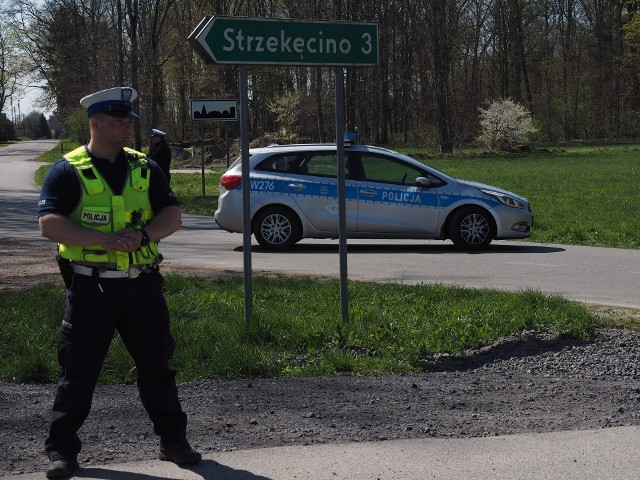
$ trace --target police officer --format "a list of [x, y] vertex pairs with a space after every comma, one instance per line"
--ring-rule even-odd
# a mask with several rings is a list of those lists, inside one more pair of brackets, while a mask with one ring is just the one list
[[169, 146], [165, 141], [166, 132], [156, 129], [152, 129], [151, 133], [152, 143], [148, 157], [154, 160], [161, 168], [169, 182], [171, 177], [170, 172], [170, 166], [172, 158], [171, 150]]
[[198, 463], [202, 456], [192, 449], [186, 439], [187, 418], [180, 405], [174, 373], [168, 366], [174, 350], [174, 341], [170, 332], [169, 313], [162, 293], [163, 279], [159, 271], [158, 241], [181, 228], [181, 213], [177, 201], [158, 165], [143, 154], [127, 148], [132, 133], [134, 113], [131, 106], [138, 93], [133, 88], [117, 87], [87, 95], [80, 102], [87, 110], [91, 135], [89, 143], [67, 154], [51, 168], [43, 183], [38, 211], [40, 229], [43, 236], [57, 242], [61, 267], [68, 288], [65, 311], [60, 330], [58, 357], [62, 370], [54, 403], [49, 434], [44, 446], [51, 462], [46, 474], [49, 479], [71, 476], [79, 468], [77, 458], [82, 446], [77, 432], [88, 416], [95, 386], [114, 332], [118, 331], [136, 366], [140, 398], [160, 439], [159, 458], [181, 464]]

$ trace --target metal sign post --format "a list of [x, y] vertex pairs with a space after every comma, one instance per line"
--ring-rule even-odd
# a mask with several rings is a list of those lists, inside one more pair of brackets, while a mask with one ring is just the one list
[[205, 196], [205, 158], [204, 135], [204, 125], [202, 122], [200, 125], [201, 147], [201, 168], [202, 190], [202, 196]]
[[240, 113], [242, 156], [243, 220], [243, 243], [245, 286], [245, 322], [249, 323], [252, 309], [251, 256], [251, 238], [248, 97], [248, 78], [246, 65], [298, 65], [335, 66], [336, 114], [336, 135], [338, 178], [338, 196], [340, 251], [340, 285], [342, 319], [348, 321], [348, 311], [345, 173], [344, 144], [344, 66], [374, 66], [378, 64], [379, 41], [377, 23], [324, 21], [205, 16], [188, 37], [190, 43], [207, 63], [240, 65]]
[[249, 136], [248, 93], [248, 80], [247, 67], [241, 65], [239, 75], [241, 110], [240, 118], [241, 136], [241, 155], [242, 159], [241, 170], [242, 177], [243, 223], [243, 237], [244, 303], [245, 307], [244, 312], [245, 324], [249, 325], [251, 317], [252, 307], [252, 274], [251, 251], [251, 223], [250, 200]]
[[343, 321], [348, 320], [348, 287], [346, 225], [346, 187], [345, 170], [344, 139], [344, 72], [342, 67], [335, 67], [335, 90], [336, 112], [336, 136], [338, 178], [338, 204], [339, 226], [339, 252], [341, 312]]
[[229, 158], [230, 149], [229, 146], [229, 140], [228, 123], [225, 122], [224, 127], [225, 125], [225, 144], [226, 160], [226, 164], [227, 170], [229, 167], [229, 163], [230, 165]]

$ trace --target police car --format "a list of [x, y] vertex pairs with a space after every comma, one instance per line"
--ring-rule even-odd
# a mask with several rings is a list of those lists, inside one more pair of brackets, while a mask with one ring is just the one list
[[[455, 179], [410, 157], [388, 149], [345, 142], [346, 214], [347, 238], [386, 239], [449, 239], [457, 246], [467, 250], [477, 250], [487, 247], [493, 239], [520, 239], [530, 236], [533, 219], [529, 202], [516, 194], [491, 186]], [[250, 196], [252, 232], [260, 246], [273, 250], [285, 250], [304, 238], [335, 238], [339, 236], [338, 211], [337, 147], [330, 144], [298, 144], [294, 145], [277, 145], [250, 150]], [[240, 156], [221, 177], [219, 203], [214, 219], [220, 227], [230, 232], [243, 232], [242, 167]]]

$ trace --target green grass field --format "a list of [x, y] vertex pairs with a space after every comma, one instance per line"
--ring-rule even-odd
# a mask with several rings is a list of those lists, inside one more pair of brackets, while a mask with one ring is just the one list
[[[219, 280], [208, 280], [167, 275], [165, 293], [172, 317], [172, 328], [177, 344], [173, 362], [181, 381], [203, 378], [269, 377], [332, 374], [369, 374], [422, 371], [428, 368], [428, 358], [439, 353], [458, 353], [490, 343], [509, 334], [526, 330], [548, 331], [583, 339], [593, 339], [602, 320], [579, 303], [535, 292], [512, 293], [458, 288], [439, 285], [417, 285], [350, 283], [350, 319], [346, 323], [341, 320], [338, 280], [324, 281], [307, 278], [256, 278], [254, 282], [254, 303], [251, 325], [245, 326], [243, 311], [243, 280], [241, 275]], [[63, 313], [65, 292], [60, 285], [44, 285], [31, 290], [0, 295], [0, 312], [5, 320], [0, 331], [0, 381], [19, 382], [52, 382], [58, 374], [56, 351], [57, 334]], [[101, 379], [105, 383], [135, 382], [134, 366], [120, 339], [116, 338], [106, 361]]]
[[491, 184], [525, 196], [531, 203], [534, 215], [534, 226], [531, 241], [537, 242], [636, 249], [640, 248], [640, 191], [637, 184], [640, 177], [640, 145], [621, 144], [597, 146], [574, 146], [554, 149], [548, 153], [539, 153], [502, 157], [436, 158], [427, 160], [431, 165], [455, 177]]
[[[523, 330], [541, 330], [584, 339], [593, 339], [599, 326], [605, 324], [640, 330], [638, 312], [589, 308], [579, 303], [535, 292], [515, 293], [468, 289], [439, 285], [418, 285], [349, 283], [350, 319], [346, 323], [341, 320], [338, 282], [304, 278], [255, 278], [252, 324], [244, 325], [242, 276], [233, 276], [218, 281], [168, 275], [165, 294], [171, 312], [177, 349], [173, 362], [181, 381], [214, 377], [227, 378], [338, 374], [371, 374], [428, 370], [428, 358], [437, 353], [460, 353]], [[535, 216], [533, 241], [639, 249], [640, 245], [640, 214], [634, 206], [639, 199], [637, 145], [571, 146], [546, 152], [509, 156], [488, 156], [430, 157], [425, 162], [456, 177], [488, 183], [520, 193], [531, 200]], [[0, 380], [17, 382], [51, 382], [57, 377], [56, 350], [57, 333], [64, 306], [64, 289], [58, 285], [46, 285], [30, 290], [0, 294], [0, 314], [5, 321], [0, 333]], [[211, 216], [216, 207], [220, 170], [207, 175], [205, 197], [199, 174], [174, 174], [172, 184], [186, 212]], [[101, 379], [103, 383], [134, 382], [135, 370], [119, 338], [114, 339]], [[59, 149], [45, 157], [52, 162], [60, 157]], [[41, 182], [46, 167], [37, 173]], [[413, 148], [406, 153], [423, 153]]]

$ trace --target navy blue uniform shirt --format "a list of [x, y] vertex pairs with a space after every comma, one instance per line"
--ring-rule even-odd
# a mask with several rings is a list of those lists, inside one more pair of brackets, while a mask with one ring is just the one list
[[[38, 206], [38, 217], [54, 212], [68, 217], [78, 205], [81, 199], [81, 182], [74, 167], [63, 158], [52, 166], [43, 183]], [[159, 166], [153, 161], [149, 159], [150, 173], [149, 197], [152, 210], [156, 213], [168, 206], [179, 205], [176, 198]], [[128, 170], [128, 162], [123, 149], [115, 163], [111, 164], [109, 160], [96, 157], [90, 154], [93, 163], [115, 195], [120, 195], [123, 190]]]

